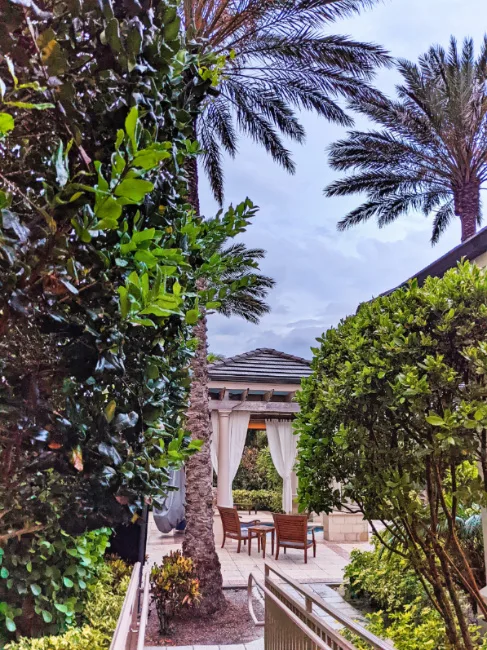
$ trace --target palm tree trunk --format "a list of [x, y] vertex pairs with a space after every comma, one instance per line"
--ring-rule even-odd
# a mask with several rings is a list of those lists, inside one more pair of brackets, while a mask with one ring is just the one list
[[187, 415], [187, 426], [193, 437], [204, 441], [203, 448], [186, 462], [186, 526], [183, 544], [183, 554], [191, 558], [195, 564], [196, 570], [200, 584], [201, 599], [197, 607], [198, 613], [204, 616], [212, 614], [226, 605], [222, 587], [221, 565], [216, 551], [213, 524], [212, 468], [210, 450], [211, 423], [209, 409], [207, 356], [207, 329], [206, 316], [203, 316], [195, 326], [193, 332], [198, 341], [197, 349], [192, 362], [192, 377], [190, 393], [190, 405]]
[[[215, 613], [225, 605], [225, 599], [223, 594], [221, 566], [216, 550], [213, 528], [213, 508], [212, 467], [210, 450], [211, 424], [209, 406], [207, 357], [208, 351], [206, 313], [202, 317], [194, 327], [193, 333], [198, 342], [196, 351], [191, 364], [192, 374], [190, 390], [190, 404], [187, 414], [187, 427], [194, 439], [204, 440], [201, 450], [189, 459], [186, 464], [186, 526], [183, 544], [183, 554], [191, 558], [194, 562], [200, 585], [201, 598], [197, 607], [198, 614], [205, 616]], [[189, 200], [196, 213], [200, 215], [197, 160], [192, 158], [187, 164]], [[200, 280], [198, 289], [204, 288], [204, 280]]]
[[467, 182], [455, 191], [454, 195], [455, 207], [455, 214], [461, 219], [462, 238], [462, 242], [476, 234], [478, 216], [480, 213], [480, 184], [478, 180], [473, 180]]

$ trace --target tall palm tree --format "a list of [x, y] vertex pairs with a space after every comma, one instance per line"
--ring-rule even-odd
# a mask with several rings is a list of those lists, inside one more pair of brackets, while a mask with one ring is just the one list
[[[224, 604], [221, 569], [215, 546], [213, 531], [213, 506], [212, 473], [210, 450], [211, 425], [209, 414], [208, 375], [207, 318], [205, 313], [193, 329], [198, 346], [192, 362], [192, 378], [190, 396], [190, 405], [187, 415], [187, 425], [193, 437], [203, 440], [203, 447], [186, 463], [186, 528], [183, 543], [183, 553], [193, 559], [200, 583], [201, 598], [198, 604], [199, 613], [205, 616], [219, 610]], [[268, 292], [274, 285], [274, 280], [260, 273], [258, 263], [266, 254], [262, 249], [247, 249], [243, 243], [237, 243], [220, 250], [225, 270], [214, 288], [235, 286], [235, 280], [247, 280], [238, 284], [239, 288], [222, 299], [218, 312], [228, 317], [237, 315], [252, 323], [257, 323], [262, 316], [270, 310], [265, 300]], [[213, 288], [207, 279], [204, 283], [206, 289]]]
[[419, 59], [418, 65], [401, 59], [397, 64], [404, 81], [397, 88], [398, 100], [392, 100], [380, 94], [351, 102], [351, 107], [379, 124], [382, 130], [350, 132], [347, 138], [334, 143], [330, 149], [330, 163], [333, 169], [341, 171], [353, 170], [352, 174], [328, 186], [325, 190], [328, 197], [366, 192], [367, 201], [347, 215], [337, 224], [341, 231], [376, 216], [380, 228], [412, 210], [421, 210], [426, 215], [433, 214], [432, 244], [436, 242], [455, 216], [460, 218], [462, 242], [473, 235], [481, 221], [480, 188], [487, 179], [487, 36], [483, 41], [479, 56], [475, 60], [473, 40], [465, 39], [461, 53], [453, 36], [447, 52], [439, 46], [433, 47]]
[[[194, 123], [195, 134], [204, 151], [202, 161], [215, 198], [222, 204], [224, 179], [222, 164], [223, 151], [233, 157], [237, 154], [239, 132], [259, 143], [289, 172], [294, 173], [294, 164], [281, 136], [302, 143], [306, 134], [296, 115], [299, 110], [312, 110], [329, 120], [346, 126], [353, 122], [338, 103], [339, 99], [365, 97], [371, 93], [369, 83], [377, 66], [389, 63], [389, 56], [380, 46], [353, 41], [349, 37], [325, 34], [323, 30], [337, 19], [374, 4], [377, 0], [184, 0], [181, 7], [181, 16], [188, 43], [202, 52], [208, 51], [226, 56], [226, 63], [213, 99]], [[202, 614], [214, 612], [223, 605], [221, 572], [212, 534], [213, 518], [211, 503], [211, 463], [209, 449], [211, 428], [208, 405], [207, 334], [206, 317], [197, 323], [194, 332], [198, 345], [192, 364], [193, 374], [187, 425], [193, 436], [205, 440], [202, 450], [187, 463], [187, 527], [183, 549], [200, 568], [203, 596], [199, 607]], [[222, 308], [227, 316], [235, 312], [254, 323], [267, 309], [263, 300], [268, 289], [254, 277], [249, 283], [246, 295], [242, 293]], [[198, 178], [198, 167], [195, 160], [188, 169], [189, 199], [196, 213], [200, 214]]]
[[389, 58], [384, 49], [376, 45], [358, 42], [346, 37], [324, 32], [336, 20], [373, 4], [378, 0], [185, 0], [182, 7], [183, 23], [188, 39], [198, 43], [200, 48], [228, 57], [214, 100], [209, 102], [196, 124], [197, 136], [204, 151], [203, 164], [216, 199], [222, 204], [224, 176], [222, 165], [222, 151], [234, 157], [238, 150], [238, 132], [246, 135], [265, 148], [278, 163], [292, 174], [295, 169], [291, 156], [280, 135], [303, 143], [305, 132], [296, 115], [296, 110], [312, 110], [328, 120], [346, 126], [352, 124], [352, 120], [339, 105], [338, 99], [368, 97], [370, 93], [369, 81], [378, 65], [388, 64]]

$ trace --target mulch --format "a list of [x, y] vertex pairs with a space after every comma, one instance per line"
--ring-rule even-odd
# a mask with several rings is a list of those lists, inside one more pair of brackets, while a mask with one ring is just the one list
[[[190, 616], [174, 619], [170, 636], [160, 636], [158, 619], [155, 609], [151, 604], [145, 641], [146, 645], [165, 646], [220, 645], [245, 644], [263, 636], [263, 628], [254, 625], [248, 610], [246, 589], [228, 589], [224, 591], [227, 602], [226, 608], [218, 612], [210, 618], [204, 617], [198, 618]], [[262, 613], [255, 607], [257, 615], [261, 617]]]

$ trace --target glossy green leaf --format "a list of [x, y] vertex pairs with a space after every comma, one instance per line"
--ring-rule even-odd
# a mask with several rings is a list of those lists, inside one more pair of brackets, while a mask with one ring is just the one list
[[136, 132], [138, 120], [138, 106], [133, 106], [127, 116], [125, 123], [125, 130], [129, 138], [132, 145], [132, 149], [134, 153], [137, 152], [137, 137]]
[[5, 619], [5, 624], [8, 631], [12, 633], [16, 631], [16, 625], [14, 621], [14, 620], [7, 616]]
[[115, 195], [126, 198], [132, 203], [138, 204], [142, 202], [147, 194], [153, 190], [154, 186], [150, 181], [132, 178], [123, 181], [115, 188]]
[[199, 310], [195, 309], [193, 309], [186, 312], [185, 318], [186, 322], [190, 325], [194, 325], [198, 321], [199, 315]]
[[42, 617], [45, 623], [51, 623], [53, 618], [51, 613], [50, 612], [46, 610], [42, 610]]
[[0, 115], [0, 135], [5, 135], [14, 129], [15, 124], [14, 119], [10, 114], [3, 112]]

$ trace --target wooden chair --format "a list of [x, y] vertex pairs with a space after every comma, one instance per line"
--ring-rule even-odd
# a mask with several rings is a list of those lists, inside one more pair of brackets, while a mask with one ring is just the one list
[[244, 541], [244, 545], [249, 540], [256, 537], [259, 538], [258, 533], [249, 531], [247, 527], [260, 523], [260, 520], [251, 520], [253, 521], [243, 523], [240, 519], [237, 510], [232, 507], [224, 507], [218, 506], [223, 528], [223, 538], [222, 549], [224, 546], [227, 538], [234, 539], [238, 542], [237, 553], [240, 553], [241, 547], [241, 542]]
[[311, 539], [308, 535], [308, 519], [307, 515], [291, 515], [277, 514], [273, 513], [274, 524], [276, 531], [276, 538], [277, 546], [275, 559], [278, 560], [280, 547], [283, 547], [285, 553], [287, 548], [301, 549], [304, 550], [304, 562], [307, 563], [308, 548], [313, 547], [313, 557], [316, 557], [316, 541], [313, 529], [311, 532]]

